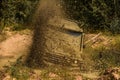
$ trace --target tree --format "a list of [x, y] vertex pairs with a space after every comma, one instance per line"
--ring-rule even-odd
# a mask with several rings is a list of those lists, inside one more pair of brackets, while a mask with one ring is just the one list
[[[117, 15], [118, 18], [119, 16], [120, 8], [119, 4], [120, 4], [119, 0], [71, 0], [67, 1], [69, 0], [63, 0], [65, 1], [64, 5], [65, 3], [64, 7], [65, 6], [66, 13], [69, 14], [70, 17], [68, 17], [78, 21], [79, 22], [81, 22], [85, 24], [84, 27], [86, 27], [87, 30], [88, 28], [87, 32], [90, 28], [93, 31], [99, 30], [103, 30], [103, 31], [105, 30], [113, 32], [112, 29], [114, 28], [117, 32], [119, 25], [118, 27], [112, 26], [111, 22], [112, 24], [114, 21], [115, 16]], [[116, 7], [117, 9], [114, 8]]]
[[31, 19], [32, 12], [35, 8], [36, 4], [37, 4], [38, 0], [33, 0], [35, 1], [31, 0], [0, 0], [0, 9], [1, 7], [0, 12], [0, 27], [1, 31], [4, 27], [8, 26], [12, 26], [14, 29], [16, 26], [21, 27], [17, 25], [21, 24], [19, 25], [23, 24], [21, 25], [26, 24], [29, 22], [30, 22], [30, 17]]

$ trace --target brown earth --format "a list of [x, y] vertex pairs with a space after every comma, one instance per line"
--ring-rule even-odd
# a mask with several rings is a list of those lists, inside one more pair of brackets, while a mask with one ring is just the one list
[[9, 35], [9, 37], [5, 40], [1, 42], [0, 43], [0, 68], [4, 65], [8, 65], [9, 61], [14, 61], [19, 57], [22, 55], [24, 55], [29, 52], [29, 49], [32, 41], [32, 37], [33, 36], [24, 34], [17, 33]]

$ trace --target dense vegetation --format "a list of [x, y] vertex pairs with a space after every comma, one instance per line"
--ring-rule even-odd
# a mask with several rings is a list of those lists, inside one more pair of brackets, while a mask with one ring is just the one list
[[35, 6], [38, 0], [0, 0], [0, 30], [4, 29], [3, 28], [7, 26], [7, 27], [10, 26], [14, 27], [15, 30], [17, 28], [22, 26], [19, 25], [27, 24], [30, 20], [32, 13], [32, 12], [35, 8]]
[[119, 24], [120, 26], [119, 22], [120, 23], [119, 19], [120, 17], [120, 5], [119, 7], [120, 1], [116, 0], [68, 0], [70, 1], [66, 0], [65, 0], [65, 4], [69, 4], [67, 5], [66, 6], [67, 12], [70, 16], [72, 18], [79, 21], [82, 24], [84, 24], [84, 27], [88, 28], [88, 31], [91, 27], [92, 31], [95, 30], [105, 30], [112, 31], [114, 33], [118, 33], [120, 29]]
[[[92, 31], [100, 30], [105, 31], [109, 31], [113, 33], [119, 33], [120, 31], [120, 5], [119, 7], [120, 1], [116, 0], [62, 0], [64, 4], [64, 8], [67, 14], [69, 14], [69, 18], [75, 20], [77, 20], [79, 22], [80, 26], [84, 26], [87, 30]], [[11, 26], [11, 25], [15, 27], [16, 29], [16, 25], [18, 27], [21, 27], [17, 25], [20, 24], [26, 24], [31, 21], [32, 11], [36, 10], [35, 9], [35, 7], [37, 3], [40, 0], [0, 0], [0, 27], [1, 31], [5, 26]]]

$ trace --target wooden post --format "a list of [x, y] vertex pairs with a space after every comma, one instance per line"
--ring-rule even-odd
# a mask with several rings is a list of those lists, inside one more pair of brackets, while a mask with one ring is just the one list
[[83, 53], [84, 41], [84, 33], [82, 33], [80, 39], [81, 37], [80, 42], [80, 52]]

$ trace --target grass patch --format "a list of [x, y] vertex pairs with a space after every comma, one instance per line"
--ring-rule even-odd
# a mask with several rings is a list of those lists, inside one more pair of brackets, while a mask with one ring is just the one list
[[105, 46], [100, 46], [96, 48], [91, 48], [91, 46], [87, 45], [85, 49], [84, 48], [84, 53], [82, 54], [81, 55], [84, 62], [83, 67], [83, 69], [82, 70], [87, 72], [91, 71], [93, 72], [97, 70], [98, 71], [102, 71], [108, 68], [113, 67], [119, 67], [120, 65], [120, 36], [118, 35], [114, 36], [110, 36], [108, 37], [112, 38], [112, 42]]
[[104, 48], [106, 47], [101, 47], [101, 48], [96, 50], [96, 52], [92, 55], [92, 59], [95, 63], [95, 67], [94, 65], [95, 69], [100, 70], [101, 70], [111, 67], [119, 67], [120, 65], [120, 37], [118, 36], [114, 36], [113, 39], [114, 39], [110, 46], [109, 45], [109, 49]]
[[30, 69], [26, 67], [25, 66], [22, 61], [22, 57], [21, 57], [17, 59], [16, 63], [11, 63], [11, 66], [7, 68], [7, 73], [13, 78], [14, 78], [18, 80], [28, 80], [30, 76]]
[[[76, 80], [76, 76], [80, 75], [79, 76], [81, 75], [74, 73], [75, 71], [73, 70], [72, 72], [69, 67], [65, 67], [60, 65], [53, 65], [47, 66], [43, 68], [41, 68], [37, 70], [26, 67], [24, 63], [23, 62], [22, 57], [20, 57], [15, 63], [11, 63], [11, 66], [5, 66], [4, 69], [6, 70], [5, 73], [6, 74], [10, 75], [10, 79], [23, 80], [35, 80], [39, 79], [42, 80], [40, 79], [45, 80]], [[3, 77], [1, 80], [4, 79]]]
[[[72, 74], [71, 73], [68, 69], [68, 68], [60, 66], [51, 66], [49, 67], [44, 69], [41, 74], [42, 79], [47, 80], [75, 80], [75, 76]], [[52, 76], [53, 76], [53, 77], [52, 78]]]

